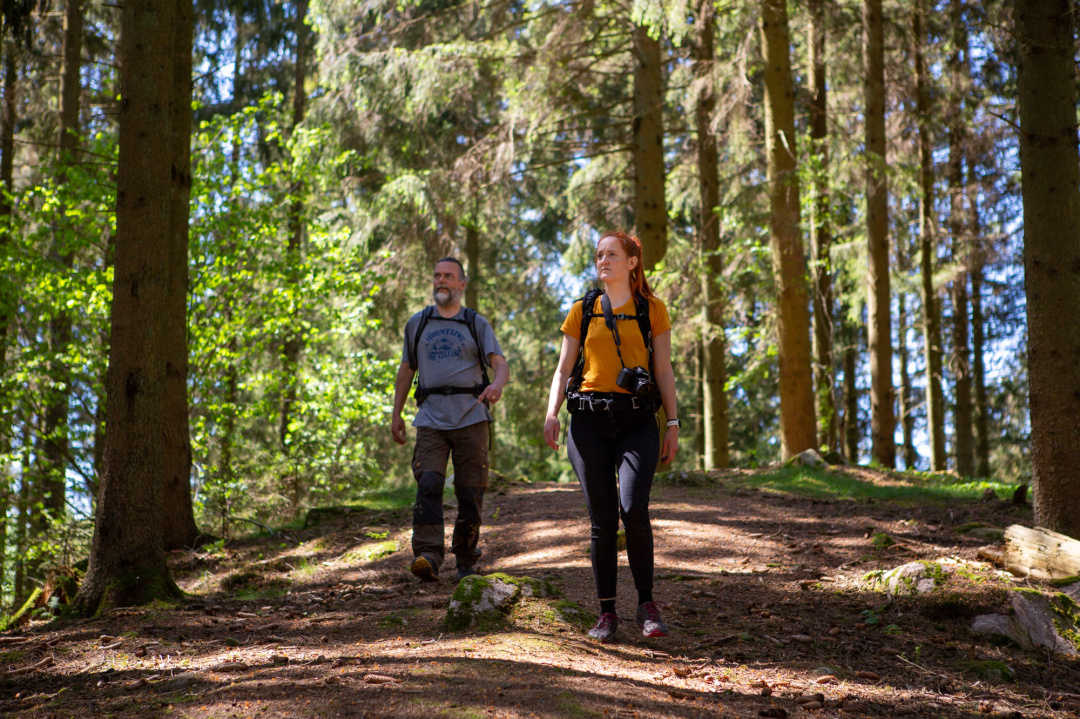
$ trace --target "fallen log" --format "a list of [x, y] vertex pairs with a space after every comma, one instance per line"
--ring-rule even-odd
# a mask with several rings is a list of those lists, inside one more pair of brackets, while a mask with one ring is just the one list
[[1067, 536], [1042, 528], [1030, 528], [1019, 525], [1012, 525], [1006, 530], [1005, 537], [1006, 541], [1004, 557], [1004, 564], [1007, 571], [1018, 576], [1028, 576], [1040, 579], [1055, 579], [1080, 575], [1080, 542]]

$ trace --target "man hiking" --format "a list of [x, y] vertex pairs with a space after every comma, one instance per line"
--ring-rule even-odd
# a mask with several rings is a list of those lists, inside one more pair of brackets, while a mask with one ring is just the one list
[[[461, 262], [448, 256], [435, 264], [433, 279], [434, 304], [413, 315], [405, 327], [403, 356], [396, 378], [391, 432], [395, 443], [406, 443], [406, 427], [401, 415], [414, 375], [419, 371], [415, 394], [419, 407], [413, 423], [417, 433], [411, 466], [417, 483], [417, 498], [414, 506], [412, 547], [414, 558], [409, 570], [422, 581], [436, 581], [445, 554], [442, 498], [448, 459], [452, 454], [454, 473], [454, 489], [458, 504], [451, 549], [456, 558], [458, 579], [476, 573], [476, 564], [481, 554], [478, 545], [484, 491], [487, 485], [491, 414], [488, 408], [499, 400], [509, 377], [509, 369], [490, 323], [471, 308], [462, 308], [461, 301], [467, 282]], [[488, 366], [494, 371], [494, 378], [488, 382]]]

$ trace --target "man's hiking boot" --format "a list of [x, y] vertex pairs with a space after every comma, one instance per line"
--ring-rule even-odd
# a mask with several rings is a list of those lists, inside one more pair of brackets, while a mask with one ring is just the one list
[[617, 628], [619, 624], [619, 620], [617, 614], [611, 612], [601, 614], [597, 623], [586, 635], [592, 638], [606, 644], [614, 641]]
[[422, 554], [415, 558], [410, 567], [411, 573], [417, 577], [423, 582], [434, 582], [438, 581], [437, 570], [431, 560], [426, 556]]
[[637, 625], [642, 628], [642, 635], [645, 637], [660, 637], [667, 636], [668, 632], [668, 626], [660, 617], [658, 602], [646, 602], [638, 607], [636, 618]]
[[465, 578], [465, 577], [478, 574], [478, 571], [472, 566], [458, 565], [456, 569], [457, 578], [459, 581]]

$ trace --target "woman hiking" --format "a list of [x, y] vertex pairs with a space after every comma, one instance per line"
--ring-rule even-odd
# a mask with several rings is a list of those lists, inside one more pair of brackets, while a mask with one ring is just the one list
[[[654, 547], [648, 506], [652, 481], [658, 458], [667, 465], [677, 453], [680, 426], [671, 358], [671, 324], [665, 305], [651, 292], [641, 264], [641, 241], [623, 232], [605, 232], [597, 246], [594, 265], [605, 291], [592, 290], [573, 305], [561, 328], [563, 335], [560, 359], [551, 386], [544, 430], [545, 443], [557, 451], [560, 431], [558, 412], [565, 397], [571, 417], [566, 441], [569, 458], [585, 494], [591, 525], [591, 560], [600, 606], [600, 618], [588, 636], [606, 644], [613, 641], [620, 621], [616, 612], [617, 536], [620, 515], [625, 529], [628, 560], [638, 596], [636, 622], [646, 637], [666, 636], [668, 629], [653, 598]], [[655, 412], [661, 402], [669, 419], [661, 443]]]

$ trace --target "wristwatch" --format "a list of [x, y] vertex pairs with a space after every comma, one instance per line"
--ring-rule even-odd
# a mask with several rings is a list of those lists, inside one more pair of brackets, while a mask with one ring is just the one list
[[681, 420], [677, 418], [667, 419], [666, 426], [671, 427], [673, 426], [681, 428]]

